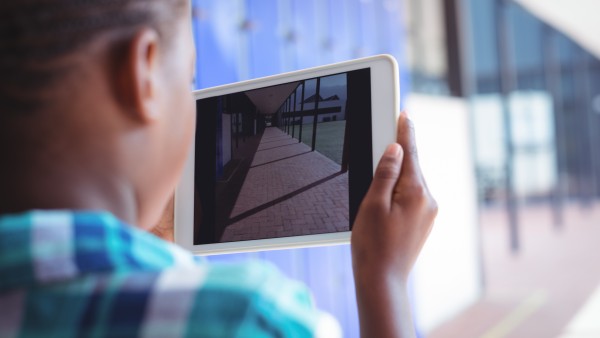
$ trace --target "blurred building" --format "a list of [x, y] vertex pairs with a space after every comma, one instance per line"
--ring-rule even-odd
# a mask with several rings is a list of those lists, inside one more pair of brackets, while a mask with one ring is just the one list
[[[567, 2], [556, 1], [550, 2], [495, 0], [411, 0], [406, 5], [412, 15], [406, 20], [409, 45], [407, 59], [411, 77], [411, 96], [419, 97], [420, 108], [426, 100], [430, 109], [445, 109], [451, 97], [468, 105], [469, 144], [472, 150], [480, 214], [491, 208], [504, 207], [508, 236], [505, 249], [517, 253], [523, 249], [525, 222], [521, 213], [536, 205], [548, 205], [556, 229], [579, 226], [568, 219], [564, 210], [574, 203], [590, 209], [598, 197], [600, 187], [598, 179], [600, 173], [598, 129], [600, 125], [600, 110], [597, 106], [600, 99], [600, 62], [597, 50], [598, 43], [594, 30], [579, 28], [591, 26], [578, 24], [572, 20], [594, 21], [593, 14], [577, 17], [572, 14], [562, 16], [556, 6], [569, 13], [571, 7], [578, 7], [573, 13], [596, 13], [600, 4], [588, 1]], [[429, 318], [436, 311], [435, 300], [429, 300], [421, 316], [430, 319], [421, 325], [426, 331], [451, 311], [442, 312], [435, 318]], [[434, 234], [423, 253], [425, 257], [446, 244]], [[439, 116], [422, 122], [418, 127], [428, 129], [443, 117]], [[433, 136], [420, 147], [435, 152], [437, 147], [427, 145], [434, 141]], [[417, 304], [428, 299], [424, 292], [417, 292]], [[481, 284], [485, 288], [485, 267], [480, 267]], [[469, 267], [467, 256], [463, 254], [460, 266]], [[439, 136], [443, 141], [445, 137], [458, 137], [461, 131], [455, 130], [455, 136]], [[417, 288], [428, 283], [417, 278]], [[442, 286], [434, 285], [429, 289], [440, 290]], [[457, 273], [466, 274], [463, 269], [454, 269]], [[443, 104], [433, 107], [436, 100]], [[427, 275], [435, 274], [437, 270], [431, 270]]]
[[[474, 138], [480, 196], [487, 201], [500, 200], [506, 193], [506, 162], [512, 161], [513, 188], [521, 198], [550, 197], [554, 192], [564, 198], [590, 199], [598, 196], [600, 167], [595, 146], [598, 142], [596, 134], [600, 121], [597, 104], [600, 88], [600, 60], [568, 37], [513, 1], [484, 0], [428, 1], [409, 1], [413, 16], [409, 23], [409, 57], [413, 92], [432, 94], [447, 94], [469, 99], [473, 105]], [[504, 117], [503, 96], [508, 96], [509, 113]], [[536, 172], [538, 177], [528, 177], [527, 172]], [[510, 135], [505, 133], [508, 122]]]

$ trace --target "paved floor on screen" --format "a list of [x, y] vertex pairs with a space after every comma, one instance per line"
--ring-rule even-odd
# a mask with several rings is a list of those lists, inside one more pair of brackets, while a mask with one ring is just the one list
[[315, 234], [348, 230], [349, 205], [348, 194], [348, 173], [340, 173], [340, 165], [276, 128], [272, 127], [265, 130], [251, 166], [230, 216], [231, 224], [224, 231], [221, 241], [245, 240]]

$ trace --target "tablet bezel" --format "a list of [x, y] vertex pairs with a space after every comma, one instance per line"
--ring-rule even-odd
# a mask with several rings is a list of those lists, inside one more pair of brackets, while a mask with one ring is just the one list
[[[399, 94], [398, 67], [394, 58], [388, 54], [369, 57], [256, 79], [195, 91], [193, 92], [195, 100], [247, 91], [254, 89], [337, 74], [370, 67], [371, 80], [372, 124], [372, 134], [373, 168], [375, 168], [387, 145], [395, 141], [396, 131], [396, 122], [399, 112]], [[185, 164], [180, 182], [175, 193], [174, 221], [175, 227], [174, 235], [176, 243], [195, 254], [207, 255], [317, 246], [349, 243], [351, 231], [333, 233], [274, 238], [233, 242], [194, 245], [194, 183], [195, 143], [193, 142]]]

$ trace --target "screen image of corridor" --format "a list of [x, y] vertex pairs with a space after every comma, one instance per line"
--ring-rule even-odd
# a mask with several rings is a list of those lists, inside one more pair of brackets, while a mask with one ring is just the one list
[[222, 96], [218, 105], [217, 124], [216, 197], [215, 224], [217, 242], [227, 242], [349, 231], [348, 143], [345, 138], [348, 134], [346, 114], [347, 88], [346, 73], [290, 83]]

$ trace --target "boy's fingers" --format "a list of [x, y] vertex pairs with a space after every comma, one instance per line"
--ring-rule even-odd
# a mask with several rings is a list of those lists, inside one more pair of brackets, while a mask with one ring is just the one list
[[375, 171], [372, 183], [366, 197], [367, 199], [376, 200], [385, 203], [385, 206], [389, 208], [391, 204], [392, 195], [402, 169], [403, 155], [403, 150], [401, 146], [395, 143], [388, 146]]
[[402, 166], [403, 175], [408, 177], [421, 179], [422, 175], [418, 159], [418, 156], [415, 138], [414, 128], [412, 123], [405, 112], [402, 112], [398, 120], [397, 139], [398, 143], [401, 145], [405, 152], [405, 159]]

